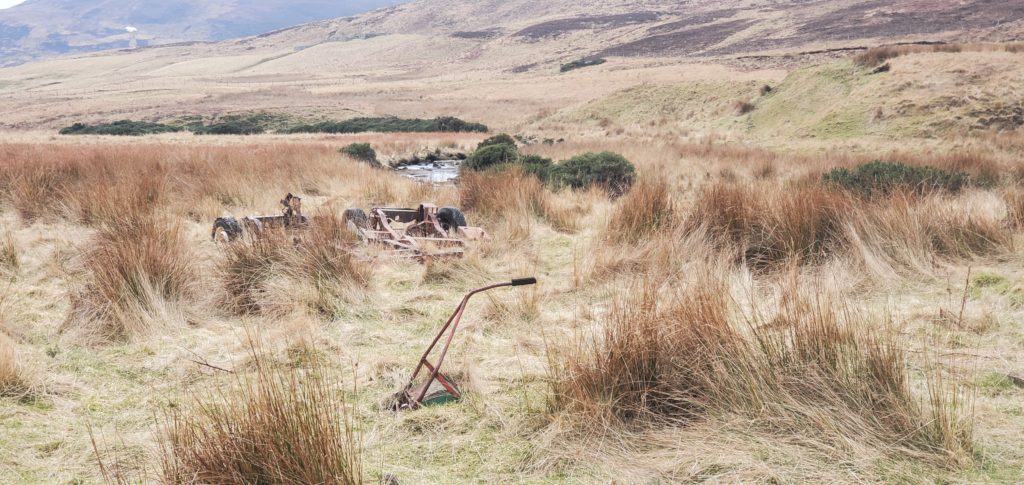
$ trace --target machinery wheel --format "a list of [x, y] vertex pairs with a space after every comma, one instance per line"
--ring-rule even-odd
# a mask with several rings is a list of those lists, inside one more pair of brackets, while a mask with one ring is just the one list
[[450, 231], [459, 227], [464, 227], [468, 226], [465, 216], [458, 208], [450, 207], [439, 208], [437, 212], [437, 217], [442, 227], [446, 231]]
[[350, 208], [345, 210], [343, 214], [344, 220], [354, 226], [353, 231], [358, 233], [358, 230], [369, 229], [369, 220], [365, 212], [359, 208]]
[[211, 238], [215, 240], [219, 237], [223, 240], [228, 241], [234, 241], [242, 235], [242, 227], [234, 217], [220, 217], [215, 220], [211, 234]]

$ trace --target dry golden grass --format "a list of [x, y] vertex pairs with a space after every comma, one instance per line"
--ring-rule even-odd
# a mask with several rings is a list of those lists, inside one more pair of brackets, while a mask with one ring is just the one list
[[653, 285], [625, 295], [608, 313], [598, 336], [567, 352], [551, 348], [552, 411], [593, 429], [633, 426], [683, 426], [715, 416], [738, 414], [757, 419], [775, 433], [810, 434], [841, 447], [850, 440], [863, 440], [879, 448], [944, 464], [969, 463], [973, 446], [970, 410], [957, 390], [931, 381], [927, 405], [912, 392], [906, 369], [906, 355], [900, 343], [878, 326], [842, 305], [815, 295], [801, 296], [785, 303], [771, 319], [739, 316], [729, 301], [729, 289], [706, 274], [679, 295], [663, 295]]
[[[961, 399], [961, 380], [973, 381], [967, 363], [936, 365], [912, 350], [924, 347], [955, 353], [976, 345], [987, 355], [1004, 356], [1014, 348], [1018, 268], [1012, 242], [1019, 238], [1021, 205], [1013, 155], [992, 147], [897, 154], [909, 163], [958, 168], [974, 175], [997, 171], [997, 189], [973, 188], [957, 194], [900, 194], [866, 201], [818, 184], [822, 171], [898, 153], [885, 146], [875, 151], [778, 151], [715, 140], [582, 140], [528, 148], [559, 159], [583, 151], [617, 150], [637, 164], [640, 178], [631, 192], [613, 202], [600, 193], [553, 192], [523, 173], [466, 174], [456, 187], [430, 187], [339, 157], [331, 141], [265, 142], [262, 136], [247, 143], [196, 145], [134, 141], [71, 145], [0, 145], [10, 157], [0, 175], [3, 227], [9, 229], [21, 267], [11, 285], [20, 345], [54, 360], [51, 368], [81, 383], [55, 410], [31, 410], [23, 431], [0, 427], [0, 438], [40, 445], [49, 421], [109, 422], [138, 462], [154, 469], [161, 458], [171, 478], [199, 472], [209, 482], [246, 482], [238, 473], [328, 469], [346, 460], [342, 454], [310, 458], [308, 450], [347, 438], [344, 425], [284, 451], [307, 423], [280, 413], [337, 405], [342, 394], [333, 384], [292, 395], [292, 371], [239, 376], [238, 386], [223, 387], [210, 375], [244, 371], [253, 361], [237, 336], [243, 328], [273, 339], [274, 355], [285, 366], [325, 365], [324, 375], [351, 375], [360, 386], [349, 402], [359, 408], [366, 450], [360, 480], [394, 472], [402, 482], [539, 480], [601, 482], [617, 478], [613, 469], [647, 467], [641, 453], [684, 465], [716, 460], [704, 447], [671, 445], [675, 433], [699, 436], [715, 451], [757, 435], [743, 454], [781, 447], [800, 454], [795, 463], [779, 460], [719, 471], [721, 481], [759, 480], [771, 476], [813, 481], [876, 480], [913, 475], [889, 469], [894, 461], [931, 479], [974, 480], [978, 464], [971, 453], [997, 446], [1004, 467], [1019, 463], [1001, 429], [1024, 429], [992, 406], [1010, 406], [1019, 395], [1003, 387], [997, 400], [984, 395], [973, 419]], [[340, 218], [342, 208], [414, 204], [425, 201], [460, 207], [494, 239], [473, 243], [465, 259], [428, 261], [424, 267], [357, 244]], [[401, 386], [402, 374], [465, 289], [530, 273], [540, 276], [540, 286], [492, 295], [470, 306], [448, 364], [469, 392], [460, 403], [395, 416], [378, 409], [379, 399]], [[304, 197], [312, 228], [219, 244], [209, 240], [209, 225], [217, 215], [274, 214], [279, 197], [289, 190]], [[936, 324], [937, 295], [950, 293], [945, 282], [973, 265], [989, 265], [1006, 274], [1006, 289], [970, 292], [963, 325]], [[17, 470], [62, 470], [57, 481], [98, 477], [95, 465], [75, 440], [66, 452], [28, 459], [19, 453]], [[167, 415], [167, 427], [156, 436], [146, 432], [162, 403], [149, 397], [187, 389], [199, 396], [215, 387], [214, 398], [193, 400]], [[62, 194], [35, 193], [15, 181], [52, 166], [48, 180]], [[648, 467], [634, 481], [676, 481], [705, 475]], [[66, 330], [104, 338], [108, 345], [84, 347], [76, 338], [51, 345], [62, 320]], [[627, 452], [605, 456], [556, 452], [620, 441]], [[871, 309], [863, 313], [824, 293], [848, 294]], [[854, 453], [862, 458], [843, 475], [830, 464]], [[421, 451], [444, 445], [460, 466]], [[993, 315], [986, 326], [971, 323], [981, 304]], [[244, 448], [226, 438], [237, 431], [259, 444]], [[145, 455], [158, 440], [165, 440], [162, 458]], [[581, 345], [560, 346], [573, 333], [588, 337]], [[897, 329], [883, 316], [891, 302]], [[134, 163], [117, 171], [120, 158]]]
[[19, 357], [15, 351], [15, 345], [8, 336], [0, 331], [0, 397], [10, 397], [21, 398], [27, 396], [32, 390], [34, 386], [32, 377], [18, 359]]
[[559, 231], [572, 232], [578, 228], [579, 211], [561, 206], [555, 202], [553, 195], [536, 178], [517, 169], [511, 169], [498, 173], [481, 173], [466, 171], [460, 174], [459, 187], [460, 206], [465, 210], [489, 222], [507, 221], [520, 227], [520, 232], [525, 235], [529, 234], [528, 227], [524, 228], [528, 221], [534, 218], [540, 218]]
[[20, 262], [19, 249], [12, 233], [8, 231], [3, 234], [0, 238], [0, 267], [10, 270], [17, 270], [20, 266]]
[[83, 282], [71, 292], [72, 313], [64, 324], [64, 330], [86, 339], [101, 340], [125, 340], [144, 335], [168, 322], [178, 310], [175, 306], [187, 303], [197, 293], [196, 282], [198, 274], [194, 253], [185, 238], [181, 224], [165, 216], [148, 214], [141, 208], [127, 206], [124, 211], [111, 218], [106, 218], [81, 255], [81, 270]]
[[925, 45], [888, 45], [871, 48], [854, 56], [854, 61], [864, 66], [872, 67], [880, 64], [887, 60], [901, 56], [912, 54], [932, 52], [957, 53], [966, 52], [996, 52], [1000, 51], [1013, 53], [1024, 52], [1024, 43], [1011, 42], [1009, 43], [949, 43]]
[[605, 232], [610, 240], [619, 243], [635, 244], [651, 237], [660, 231], [671, 231], [676, 223], [674, 206], [671, 195], [671, 189], [665, 181], [654, 177], [641, 179], [617, 204]]
[[349, 408], [331, 377], [318, 367], [284, 370], [270, 368], [268, 363], [257, 358], [252, 379], [242, 378], [232, 387], [222, 389], [212, 396], [196, 396], [186, 409], [174, 408], [167, 411], [161, 436], [162, 472], [165, 483], [237, 483], [354, 485], [363, 483], [360, 443], [354, 430]]

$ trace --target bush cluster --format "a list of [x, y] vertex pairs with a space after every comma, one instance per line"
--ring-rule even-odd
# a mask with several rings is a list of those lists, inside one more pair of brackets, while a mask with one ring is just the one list
[[372, 165], [379, 165], [376, 152], [369, 143], [353, 143], [339, 150], [340, 152], [357, 160], [369, 163]]
[[562, 65], [559, 72], [566, 72], [581, 68], [594, 66], [603, 64], [608, 61], [603, 58], [596, 58], [592, 59], [582, 59], [570, 62]]
[[207, 125], [200, 125], [192, 129], [193, 133], [200, 135], [251, 135], [262, 134], [266, 131], [264, 127], [251, 118], [235, 117], [230, 117], [218, 122]]
[[453, 117], [441, 117], [433, 119], [404, 119], [396, 117], [362, 117], [339, 121], [326, 121], [318, 123], [302, 125], [289, 129], [287, 133], [327, 133], [334, 134], [376, 132], [384, 133], [405, 132], [487, 132], [488, 128], [483, 124], [467, 122]]
[[58, 131], [62, 135], [104, 135], [127, 136], [140, 136], [150, 134], [154, 134], [183, 131], [180, 127], [158, 123], [128, 120], [115, 121], [115, 122], [90, 125], [82, 123], [75, 123]]
[[969, 184], [970, 178], [966, 173], [954, 170], [947, 170], [926, 166], [915, 166], [897, 162], [886, 162], [877, 160], [852, 168], [835, 168], [824, 174], [822, 179], [827, 184], [835, 185], [863, 196], [885, 195], [898, 190], [909, 191], [916, 193], [924, 193], [936, 191], [958, 192]]
[[520, 154], [514, 138], [506, 134], [500, 134], [482, 141], [464, 163], [463, 168], [474, 171], [499, 170], [514, 166], [531, 175], [553, 188], [587, 189], [591, 187], [599, 187], [607, 191], [610, 196], [617, 197], [629, 190], [636, 178], [636, 172], [633, 164], [620, 155], [612, 152], [586, 153], [558, 163], [550, 159], [531, 154]]

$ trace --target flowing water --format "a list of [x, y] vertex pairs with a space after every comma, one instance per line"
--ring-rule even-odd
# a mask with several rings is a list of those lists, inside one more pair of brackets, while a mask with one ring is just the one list
[[458, 176], [459, 166], [461, 162], [457, 160], [440, 160], [438, 161], [407, 165], [395, 168], [400, 173], [423, 183], [442, 184], [448, 184], [453, 183]]

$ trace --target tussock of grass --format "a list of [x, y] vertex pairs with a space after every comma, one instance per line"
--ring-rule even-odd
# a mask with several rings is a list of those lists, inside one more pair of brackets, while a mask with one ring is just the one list
[[671, 230], [675, 223], [675, 210], [668, 184], [664, 181], [652, 178], [644, 178], [618, 201], [605, 232], [610, 240], [620, 243], [635, 244], [653, 236], [658, 232]]
[[236, 385], [209, 396], [196, 396], [190, 406], [169, 409], [164, 418], [165, 426], [160, 436], [164, 480], [169, 483], [207, 483], [322, 484], [347, 485], [363, 483], [359, 440], [354, 431], [349, 409], [329, 376], [320, 368], [279, 370], [270, 368], [267, 363], [257, 359], [255, 374], [249, 378], [240, 378]]
[[729, 301], [727, 288], [707, 276], [680, 295], [666, 299], [651, 286], [625, 297], [606, 315], [600, 335], [563, 354], [555, 353], [550, 365], [551, 409], [594, 429], [613, 429], [625, 426], [678, 426], [715, 416], [744, 415], [776, 432], [801, 434], [809, 432], [839, 447], [853, 439], [893, 452], [946, 464], [967, 463], [972, 449], [971, 427], [960, 393], [934, 380], [924, 400], [910, 391], [903, 348], [869, 320], [817, 296], [788, 300], [773, 318], [743, 317]]
[[557, 230], [571, 232], [578, 228], [578, 214], [558, 206], [553, 199], [553, 194], [543, 186], [537, 178], [527, 174], [516, 168], [497, 173], [479, 173], [466, 171], [460, 175], [459, 188], [460, 208], [482, 219], [495, 222], [504, 219], [518, 219], [523, 222], [528, 218], [537, 217], [547, 222]]
[[369, 264], [357, 258], [353, 251], [361, 242], [348, 228], [341, 215], [336, 212], [321, 211], [312, 218], [311, 227], [302, 237], [286, 261], [288, 265], [284, 273], [293, 279], [310, 283], [315, 290], [316, 299], [311, 305], [321, 314], [330, 316], [340, 313], [344, 305], [353, 299], [352, 293], [368, 289], [372, 279], [372, 269]]
[[4, 333], [0, 332], [0, 397], [24, 398], [30, 395], [35, 387], [34, 380], [27, 369], [19, 361], [15, 349], [14, 343]]
[[279, 231], [268, 231], [261, 234], [247, 233], [245, 238], [225, 246], [219, 272], [220, 284], [224, 291], [223, 303], [226, 308], [237, 314], [259, 313], [265, 292], [264, 283], [275, 274], [275, 266], [283, 264], [291, 248], [287, 236]]
[[308, 284], [311, 290], [311, 301], [305, 301], [321, 314], [329, 316], [339, 313], [342, 305], [351, 300], [353, 290], [363, 290], [369, 287], [372, 273], [370, 266], [356, 257], [352, 252], [359, 243], [339, 214], [323, 211], [313, 217], [309, 229], [299, 233], [291, 233], [279, 230], [270, 230], [259, 233], [248, 233], [245, 238], [225, 246], [220, 267], [220, 283], [224, 291], [223, 300], [224, 306], [237, 314], [255, 314], [279, 307], [275, 302], [289, 301], [299, 303], [297, 287], [302, 284]]
[[129, 211], [116, 218], [107, 220], [85, 247], [81, 256], [83, 282], [71, 296], [72, 313], [61, 330], [71, 331], [85, 337], [103, 340], [126, 340], [145, 334], [155, 326], [166, 324], [171, 306], [188, 300], [195, 295], [195, 283], [198, 273], [191, 247], [184, 235], [181, 225], [164, 216]]
[[13, 233], [7, 230], [0, 238], [0, 268], [11, 270], [17, 270], [20, 266], [20, 262], [19, 249], [14, 238]]
[[711, 243], [722, 250], [735, 252], [737, 260], [746, 262], [751, 267], [761, 269], [777, 268], [791, 263], [802, 264], [820, 263], [844, 247], [848, 243], [844, 229], [852, 208], [849, 198], [842, 194], [817, 187], [793, 187], [786, 190], [759, 186], [718, 184], [711, 187], [699, 195], [694, 207], [684, 223], [687, 232], [702, 230], [712, 238]]

